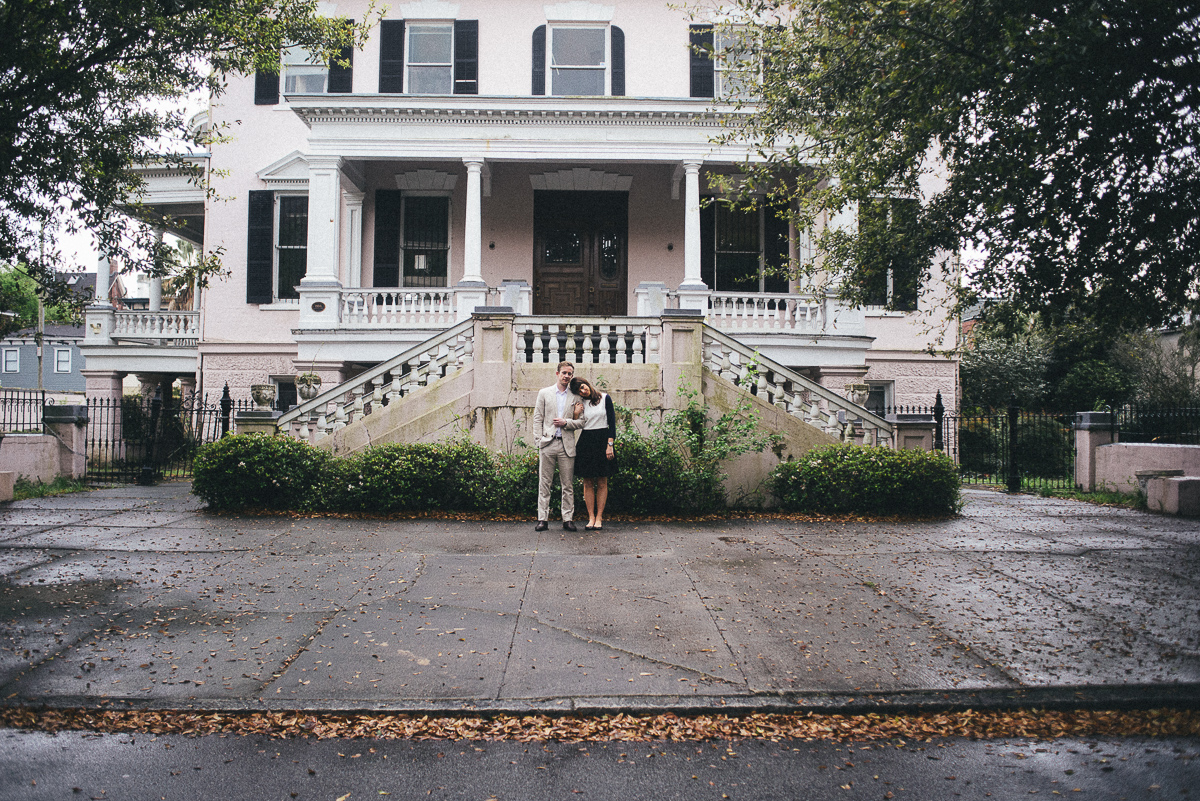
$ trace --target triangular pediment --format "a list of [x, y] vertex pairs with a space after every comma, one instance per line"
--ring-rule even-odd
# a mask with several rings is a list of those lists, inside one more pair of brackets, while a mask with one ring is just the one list
[[281, 185], [290, 186], [307, 186], [309, 179], [309, 170], [307, 161], [303, 154], [298, 151], [293, 152], [260, 170], [256, 175], [265, 183], [277, 186]]

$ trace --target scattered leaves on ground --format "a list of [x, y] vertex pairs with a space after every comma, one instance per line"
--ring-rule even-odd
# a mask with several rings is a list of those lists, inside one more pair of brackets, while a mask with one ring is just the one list
[[1073, 736], [1200, 736], [1200, 711], [1171, 709], [1120, 711], [1074, 710], [978, 711], [970, 710], [897, 715], [883, 714], [845, 715], [816, 713], [677, 716], [673, 714], [643, 715], [551, 716], [547, 715], [470, 717], [393, 714], [313, 714], [301, 712], [255, 712], [251, 713], [74, 709], [54, 710], [20, 707], [0, 710], [1, 727], [57, 732], [62, 731], [203, 735], [224, 733], [278, 737], [413, 739], [548, 741], [682, 741], [733, 739], [856, 741], [875, 740], [929, 740], [942, 737], [995, 738], [1022, 737], [1046, 739]]

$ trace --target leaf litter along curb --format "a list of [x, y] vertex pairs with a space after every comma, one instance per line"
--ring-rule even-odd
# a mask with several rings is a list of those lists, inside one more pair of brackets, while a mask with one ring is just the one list
[[744, 739], [824, 741], [925, 741], [948, 737], [983, 739], [1018, 737], [1038, 739], [1093, 736], [1200, 736], [1200, 710], [1163, 708], [1151, 710], [985, 711], [970, 710], [900, 715], [875, 714], [847, 715], [818, 713], [678, 716], [673, 714], [641, 715], [554, 716], [550, 715], [472, 717], [392, 714], [350, 714], [287, 712], [223, 713], [79, 709], [51, 710], [17, 707], [0, 710], [0, 727], [53, 732], [66, 731], [189, 735], [234, 734], [290, 738], [311, 737], [434, 740], [508, 740], [527, 742], [740, 740]]

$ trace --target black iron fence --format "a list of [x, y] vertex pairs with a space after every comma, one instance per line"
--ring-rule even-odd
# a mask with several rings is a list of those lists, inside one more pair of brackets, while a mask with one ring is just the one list
[[945, 415], [942, 428], [946, 451], [958, 465], [964, 483], [1001, 485], [1011, 490], [1073, 488], [1075, 472], [1075, 445], [1074, 414], [1024, 410], [1015, 406], [998, 412], [971, 414], [958, 413]]
[[1130, 404], [1115, 410], [1115, 424], [1119, 430], [1120, 442], [1200, 445], [1200, 407], [1161, 407]]
[[43, 433], [43, 408], [46, 402], [46, 394], [45, 390], [8, 388], [0, 388], [0, 433]]
[[255, 408], [252, 401], [231, 401], [226, 393], [218, 403], [193, 397], [182, 402], [173, 398], [127, 396], [119, 399], [93, 398], [88, 400], [87, 470], [85, 481], [91, 484], [151, 483], [166, 478], [187, 478], [191, 476], [193, 457], [201, 445], [214, 441], [233, 428], [233, 415], [238, 410]]

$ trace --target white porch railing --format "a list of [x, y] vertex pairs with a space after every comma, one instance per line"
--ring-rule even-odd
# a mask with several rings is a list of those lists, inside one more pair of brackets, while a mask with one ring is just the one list
[[340, 307], [341, 326], [350, 329], [375, 328], [441, 328], [455, 324], [457, 316], [454, 292], [448, 288], [430, 289], [408, 288], [354, 288], [341, 290]]
[[194, 347], [199, 336], [199, 311], [116, 311], [114, 317], [112, 336], [115, 339], [147, 339], [164, 340], [164, 344], [173, 346], [190, 345]]
[[826, 327], [824, 303], [812, 295], [749, 293], [714, 293], [710, 296], [708, 324], [720, 329], [740, 331], [768, 331], [790, 333], [815, 334], [823, 333]]
[[658, 363], [662, 328], [660, 317], [593, 317], [517, 316], [513, 324], [516, 359], [525, 363], [554, 364], [566, 360], [582, 364], [643, 364]]
[[703, 356], [704, 366], [769, 403], [833, 436], [848, 441], [860, 432], [865, 445], [889, 445], [893, 436], [892, 424], [851, 401], [779, 364], [707, 324], [703, 330]]
[[307, 441], [329, 434], [420, 388], [435, 383], [472, 363], [474, 344], [474, 319], [468, 319], [417, 345], [347, 381], [330, 388], [283, 414], [278, 421], [279, 428]]

